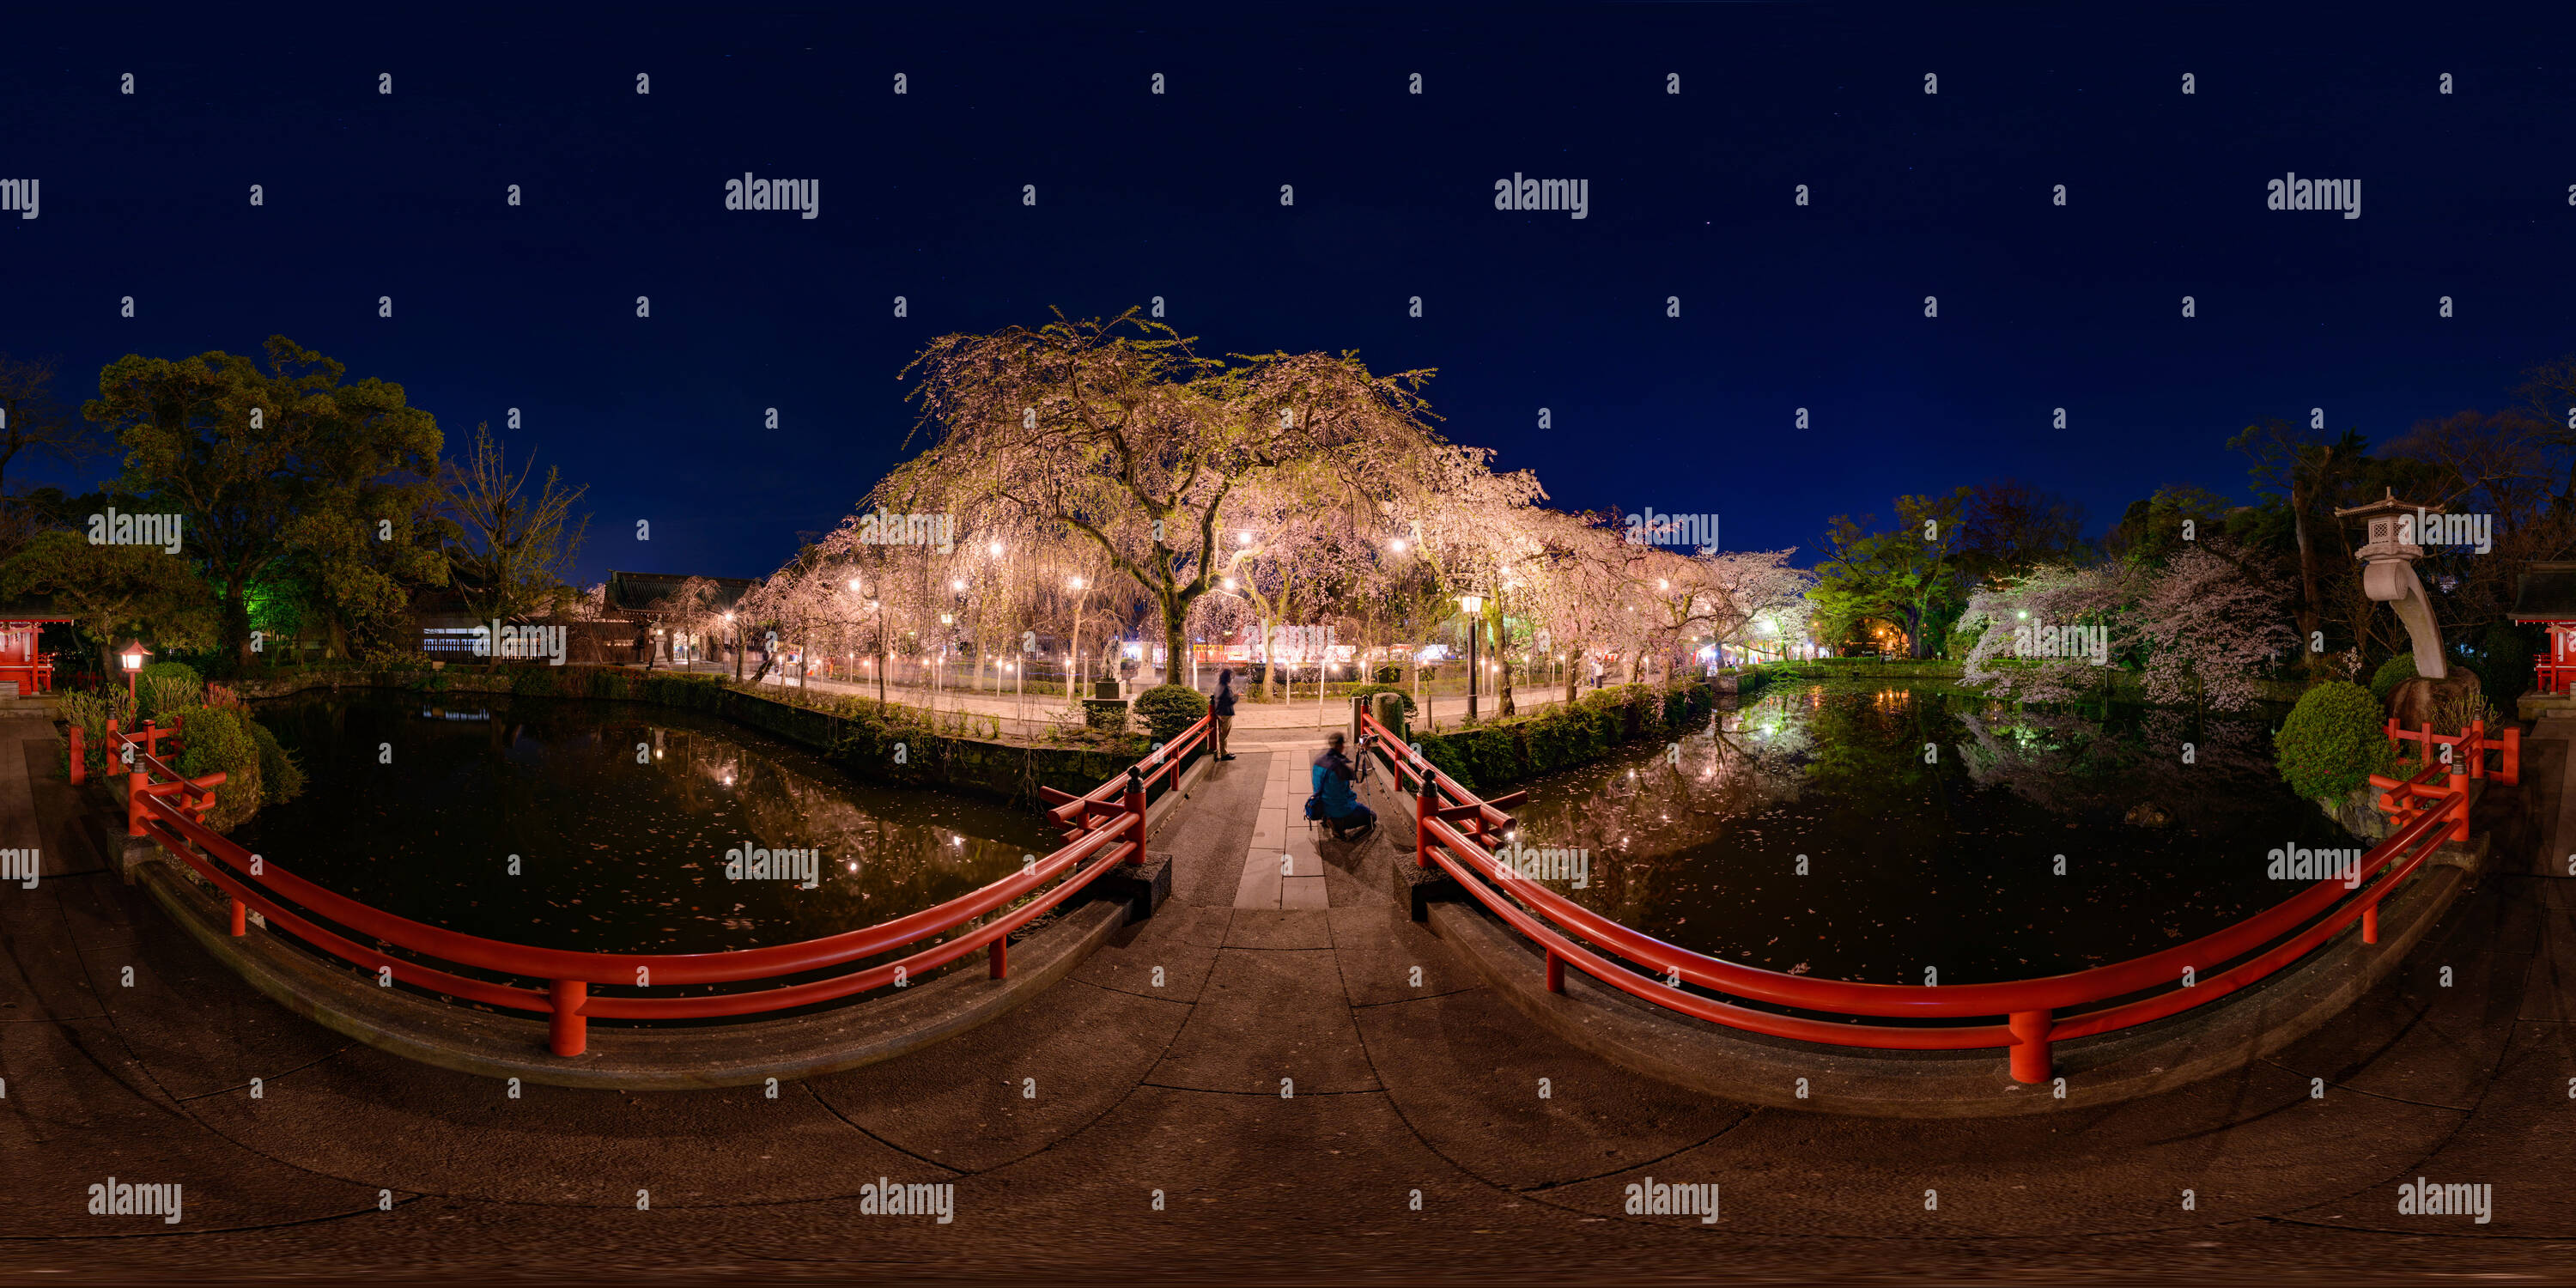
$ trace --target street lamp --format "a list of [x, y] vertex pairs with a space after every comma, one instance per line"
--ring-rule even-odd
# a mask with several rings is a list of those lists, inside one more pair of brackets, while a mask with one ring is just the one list
[[152, 654], [137, 640], [131, 640], [118, 654], [121, 665], [129, 679], [129, 709], [139, 715], [139, 707], [136, 695], [136, 677], [145, 664], [145, 659]]
[[1472, 723], [1478, 716], [1478, 681], [1477, 652], [1478, 636], [1481, 630], [1481, 613], [1484, 598], [1476, 593], [1460, 596], [1460, 605], [1470, 618], [1469, 645], [1468, 701], [1467, 720]]

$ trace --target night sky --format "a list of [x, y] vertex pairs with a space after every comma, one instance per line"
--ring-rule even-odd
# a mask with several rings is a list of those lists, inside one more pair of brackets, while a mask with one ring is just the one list
[[[1812, 546], [1834, 513], [1889, 513], [1890, 496], [2016, 475], [2085, 504], [2095, 534], [2158, 484], [2187, 481], [2244, 496], [2244, 462], [2223, 441], [2251, 420], [2324, 407], [2328, 425], [2388, 441], [2425, 416], [2510, 405], [2523, 368], [2576, 349], [2576, 79], [2564, 5], [2474, 20], [2447, 7], [1619, 5], [1453, 10], [1212, 6], [1101, 18], [983, 5], [877, 11], [728, 5], [530, 18], [518, 10], [117, 11], [107, 20], [13, 18], [0, 58], [0, 177], [41, 180], [39, 218], [0, 215], [0, 352], [60, 355], [75, 403], [114, 356], [247, 352], [277, 332], [405, 387], [458, 445], [520, 407], [508, 444], [590, 487], [585, 582], [612, 568], [760, 576], [835, 522], [902, 452], [914, 415], [897, 374], [928, 337], [1165, 301], [1168, 320], [1211, 352], [1355, 348], [1377, 370], [1438, 367], [1428, 393], [1450, 436], [1537, 471], [1558, 506], [1720, 513], [1726, 547]], [[2361, 181], [2361, 216], [2265, 209], [2265, 182], [2287, 174]], [[1588, 180], [1590, 215], [1495, 210], [1494, 181], [1511, 175]], [[817, 179], [820, 216], [725, 210], [725, 179]]]

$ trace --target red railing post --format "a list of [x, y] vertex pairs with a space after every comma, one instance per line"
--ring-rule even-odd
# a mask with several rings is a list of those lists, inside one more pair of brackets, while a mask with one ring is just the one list
[[70, 784], [77, 787], [84, 783], [85, 755], [83, 743], [83, 728], [74, 722], [68, 727], [69, 750], [69, 760], [68, 779]]
[[1416, 824], [1416, 859], [1418, 868], [1427, 869], [1432, 868], [1430, 822], [1435, 812], [1435, 789], [1427, 768], [1417, 767]]
[[1145, 790], [1141, 770], [1131, 765], [1128, 772], [1129, 780], [1124, 802], [1125, 811], [1134, 819], [1130, 839], [1132, 846], [1125, 861], [1130, 864], [1140, 865], [1144, 862], [1148, 830], [1148, 816]]
[[2362, 939], [2365, 944], [2376, 944], [2378, 940], [2378, 905], [2375, 899], [2364, 906], [2362, 917]]
[[2467, 789], [2468, 777], [2455, 762], [2448, 776], [2448, 787], [2452, 797], [2450, 807], [2456, 811], [2456, 818], [2447, 838], [2451, 842], [2465, 844], [2469, 841], [2469, 799]]
[[580, 1012], [587, 1001], [587, 982], [579, 980], [552, 980], [550, 991], [551, 1013], [549, 1023], [550, 1048], [555, 1056], [567, 1058], [583, 1054], [586, 1048], [586, 1021]]
[[1006, 933], [988, 943], [988, 959], [989, 977], [996, 980], [1007, 978], [1007, 947], [1008, 937]]
[[136, 767], [128, 773], [127, 832], [128, 837], [140, 837], [148, 835], [144, 824], [143, 804], [149, 780], [148, 772], [141, 767], [142, 763], [139, 759]]
[[230, 906], [230, 934], [234, 937], [242, 937], [246, 935], [246, 906], [238, 899], [232, 899]]
[[2052, 1053], [2049, 1037], [2053, 1013], [2048, 1010], [2011, 1012], [2007, 1024], [2014, 1040], [2010, 1052], [2010, 1072], [2015, 1081], [2025, 1084], [2036, 1084], [2049, 1080], [2053, 1066]]
[[1562, 993], [1564, 989], [1564, 959], [1551, 949], [1546, 954], [1547, 990], [1553, 993]]

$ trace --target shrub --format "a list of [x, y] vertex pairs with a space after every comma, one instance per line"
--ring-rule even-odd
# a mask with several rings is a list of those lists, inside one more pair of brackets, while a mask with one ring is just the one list
[[1551, 710], [1532, 720], [1526, 727], [1528, 753], [1533, 773], [1543, 774], [1591, 759], [1598, 754], [1592, 723], [1582, 712]]
[[[180, 664], [157, 664], [138, 674], [135, 688], [138, 704], [137, 720], [153, 719], [164, 725], [170, 723], [170, 715], [204, 705], [205, 686], [192, 669]], [[160, 666], [170, 667], [159, 674], [150, 673]]]
[[254, 816], [262, 800], [261, 749], [248, 727], [253, 723], [237, 712], [203, 707], [172, 713], [180, 718], [184, 750], [172, 767], [189, 779], [222, 771], [227, 779], [216, 790], [216, 804], [206, 824], [218, 832], [229, 831]]
[[81, 730], [85, 765], [91, 772], [103, 771], [106, 763], [105, 743], [107, 722], [121, 705], [108, 696], [93, 692], [66, 691], [59, 694], [58, 703], [67, 723]]
[[294, 799], [304, 788], [308, 779], [293, 755], [283, 748], [269, 729], [257, 720], [244, 716], [244, 722], [258, 749], [263, 804], [278, 804]]
[[2369, 681], [2369, 692], [2384, 710], [2390, 696], [2398, 685], [2419, 675], [2412, 652], [2397, 654], [2381, 664]]
[[1397, 685], [1401, 680], [1402, 676], [1401, 667], [1393, 665], [1382, 665], [1375, 669], [1374, 677], [1376, 684], [1383, 686]]
[[1170, 743], [1208, 712], [1209, 705], [1207, 697], [1187, 685], [1165, 684], [1149, 689], [1135, 699], [1133, 705], [1134, 714], [1144, 721], [1153, 742]]
[[200, 672], [188, 664], [172, 661], [148, 663], [135, 674], [138, 686], [166, 677], [183, 679], [192, 684], [202, 687], [204, 679]]
[[2315, 686], [2302, 696], [2274, 737], [2277, 764], [2284, 781], [2301, 796], [2328, 801], [2341, 799], [2366, 782], [2369, 774], [2386, 772], [2395, 756], [2385, 736], [2384, 703], [2357, 684], [2339, 681]]
[[1455, 735], [1424, 739], [1424, 757], [1436, 768], [1470, 791], [1481, 792], [1480, 782], [1462, 751], [1460, 738]]

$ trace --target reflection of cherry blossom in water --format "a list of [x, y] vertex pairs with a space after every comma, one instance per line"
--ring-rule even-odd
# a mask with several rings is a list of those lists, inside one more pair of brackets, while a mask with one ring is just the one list
[[[1820, 976], [1900, 983], [1936, 965], [1944, 982], [2022, 978], [2122, 959], [2217, 929], [2296, 892], [2267, 880], [2265, 851], [2286, 843], [2333, 848], [2355, 843], [2316, 808], [2283, 788], [2269, 765], [2267, 715], [2224, 716], [2096, 703], [2077, 709], [2022, 709], [1933, 687], [1841, 682], [1778, 689], [1681, 738], [1677, 765], [1670, 745], [1625, 750], [1608, 761], [1532, 783], [1518, 844], [1590, 850], [1590, 886], [1553, 888], [1626, 924], [1693, 949], [1783, 971], [1802, 965]], [[2123, 819], [2143, 801], [2171, 816], [2168, 827], [2133, 826]]]

